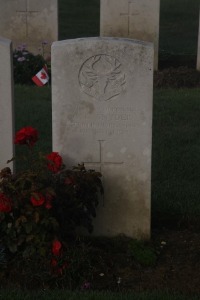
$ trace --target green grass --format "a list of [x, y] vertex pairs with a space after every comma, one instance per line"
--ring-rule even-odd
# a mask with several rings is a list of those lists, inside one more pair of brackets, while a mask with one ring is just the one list
[[170, 219], [179, 221], [200, 216], [200, 195], [199, 182], [200, 166], [199, 162], [200, 154], [200, 133], [199, 120], [200, 116], [199, 89], [183, 89], [181, 90], [157, 90], [154, 94], [154, 111], [153, 134], [152, 193], [152, 209], [154, 220], [162, 223], [165, 221], [170, 223]]
[[159, 48], [159, 69], [170, 65], [176, 66], [183, 65], [187, 65], [190, 67], [196, 67], [197, 43], [198, 37], [199, 15], [199, 8], [200, 0], [161, 0], [160, 5], [160, 25]]
[[191, 54], [196, 55], [197, 51], [198, 21], [199, 23], [199, 8], [200, 0], [161, 0], [160, 5], [160, 50], [162, 50], [174, 54]]
[[100, 2], [100, 0], [89, 0], [85, 1], [81, 0], [60, 0], [59, 5], [59, 16], [60, 20], [59, 27], [59, 38], [60, 40], [73, 38], [95, 36], [99, 36]]
[[120, 293], [100, 292], [70, 292], [65, 290], [45, 291], [33, 292], [29, 292], [18, 290], [2, 290], [0, 293], [0, 300], [40, 300], [57, 300], [55, 299], [64, 300], [121, 300], [197, 300], [200, 298], [197, 296], [184, 297], [183, 295], [166, 292], [155, 292], [147, 293], [143, 292], [139, 294], [135, 293], [125, 294]]

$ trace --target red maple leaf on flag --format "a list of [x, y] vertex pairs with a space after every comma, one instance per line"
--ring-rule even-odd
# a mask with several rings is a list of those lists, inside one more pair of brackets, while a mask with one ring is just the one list
[[46, 79], [47, 77], [46, 73], [45, 72], [41, 72], [41, 74], [40, 78], [42, 79]]

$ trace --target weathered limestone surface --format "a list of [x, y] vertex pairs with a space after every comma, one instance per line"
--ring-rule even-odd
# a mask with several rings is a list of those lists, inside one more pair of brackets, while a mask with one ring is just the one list
[[158, 55], [159, 33], [159, 26], [160, 4], [160, 0], [100, 0], [100, 36], [120, 37], [131, 38], [151, 42], [153, 42], [155, 51], [154, 60], [154, 69], [158, 69]]
[[13, 80], [11, 48], [12, 48], [11, 41], [0, 37], [0, 170], [5, 167], [13, 168], [13, 164], [11, 162], [8, 166], [7, 161], [13, 157], [13, 122], [14, 124], [13, 117]]
[[[44, 40], [51, 44], [54, 41], [58, 40], [58, 5], [57, 0], [0, 0], [0, 35], [10, 39], [13, 41], [13, 49], [23, 44], [27, 44], [28, 50], [34, 52], [32, 53], [38, 54], [38, 49], [41, 48], [41, 44]], [[50, 44], [45, 47], [45, 56], [50, 52]]]
[[200, 14], [199, 16], [199, 27], [198, 38], [198, 42], [197, 57], [197, 70], [200, 71]]
[[99, 204], [97, 217], [94, 222], [95, 228], [94, 235], [114, 236], [120, 234], [140, 238], [149, 238], [150, 234], [151, 157], [153, 70], [153, 44], [126, 39], [110, 38], [87, 38], [55, 42], [52, 47], [52, 103], [53, 125], [53, 150], [58, 152], [63, 156], [65, 163], [68, 167], [84, 162], [86, 168], [98, 170], [102, 172], [105, 192], [105, 196]]

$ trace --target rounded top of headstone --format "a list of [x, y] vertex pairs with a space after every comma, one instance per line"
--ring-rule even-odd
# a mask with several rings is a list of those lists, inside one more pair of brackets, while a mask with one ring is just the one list
[[125, 43], [138, 45], [149, 48], [153, 48], [153, 43], [151, 42], [142, 41], [134, 39], [125, 38], [111, 37], [88, 37], [86, 38], [82, 38], [70, 39], [66, 40], [58, 41], [53, 42], [52, 47], [58, 47], [66, 44], [70, 45], [68, 44], [92, 43], [103, 43], [101, 42], [108, 43]]

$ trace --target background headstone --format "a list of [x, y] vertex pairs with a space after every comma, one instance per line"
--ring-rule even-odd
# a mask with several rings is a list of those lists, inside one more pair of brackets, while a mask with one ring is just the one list
[[160, 4], [160, 0], [100, 0], [100, 35], [108, 37], [121, 37], [141, 40], [151, 42], [153, 42], [155, 51], [154, 58], [154, 69], [158, 69], [158, 55], [159, 33], [159, 26]]
[[0, 170], [5, 167], [9, 167], [13, 170], [13, 164], [11, 163], [7, 164], [6, 162], [13, 157], [13, 128], [14, 124], [13, 117], [13, 81], [12, 62], [12, 58], [11, 54], [12, 46], [11, 41], [0, 37]]
[[58, 152], [63, 156], [66, 166], [73, 166], [83, 161], [87, 169], [94, 169], [102, 172], [105, 192], [104, 200], [100, 201], [97, 216], [94, 223], [95, 227], [94, 235], [114, 236], [120, 234], [140, 238], [149, 238], [150, 234], [151, 155], [153, 71], [153, 44], [126, 39], [108, 38], [86, 38], [52, 43], [52, 103], [53, 125], [53, 150]]
[[12, 40], [14, 49], [23, 44], [26, 44], [28, 50], [36, 54], [40, 53], [38, 49], [43, 47], [41, 42], [48, 41], [48, 45], [43, 45], [45, 48], [45, 56], [48, 56], [50, 52], [50, 47], [52, 42], [58, 40], [58, 7], [57, 0], [0, 0], [0, 35]]
[[197, 57], [197, 70], [200, 71], [200, 13], [199, 15], [199, 25], [198, 38], [198, 42]]

